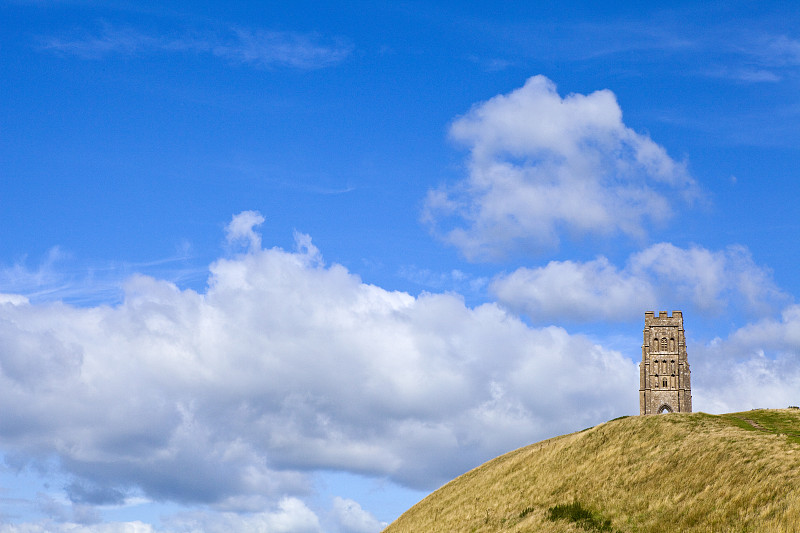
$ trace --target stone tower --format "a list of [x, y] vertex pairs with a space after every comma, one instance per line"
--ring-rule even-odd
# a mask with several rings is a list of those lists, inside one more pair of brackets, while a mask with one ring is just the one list
[[646, 312], [640, 368], [640, 415], [692, 411], [690, 373], [686, 350], [682, 311], [674, 311], [670, 317], [666, 311], [660, 311], [657, 317], [654, 312]]

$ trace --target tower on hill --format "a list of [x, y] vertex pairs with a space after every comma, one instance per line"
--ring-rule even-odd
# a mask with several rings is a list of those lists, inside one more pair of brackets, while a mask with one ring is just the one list
[[656, 316], [654, 312], [646, 312], [640, 368], [640, 415], [692, 411], [690, 373], [685, 343], [682, 312], [674, 310], [671, 317], [664, 310]]

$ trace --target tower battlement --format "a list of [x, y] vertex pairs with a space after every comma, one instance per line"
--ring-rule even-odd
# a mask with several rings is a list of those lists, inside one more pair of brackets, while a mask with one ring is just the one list
[[676, 310], [670, 315], [665, 311], [660, 311], [657, 317], [653, 311], [645, 312], [645, 327], [647, 327], [658, 324], [668, 325], [672, 324], [674, 320], [679, 320], [682, 326], [682, 311]]
[[645, 313], [645, 325], [643, 333], [642, 358], [640, 365], [640, 414], [652, 414], [670, 412], [692, 412], [691, 397], [690, 372], [686, 348], [682, 311], [673, 311], [671, 316], [665, 311], [659, 311], [658, 316], [651, 310]]

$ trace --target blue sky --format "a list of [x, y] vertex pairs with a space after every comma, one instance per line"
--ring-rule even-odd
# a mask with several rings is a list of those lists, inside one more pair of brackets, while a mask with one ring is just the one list
[[507, 450], [636, 411], [643, 312], [683, 309], [692, 369], [694, 409], [714, 413], [800, 403], [800, 282], [796, 276], [800, 153], [800, 22], [793, 6], [779, 2], [547, 3], [112, 2], [0, 1], [0, 457], [0, 531], [170, 532], [238, 531], [373, 533], [442, 483]]

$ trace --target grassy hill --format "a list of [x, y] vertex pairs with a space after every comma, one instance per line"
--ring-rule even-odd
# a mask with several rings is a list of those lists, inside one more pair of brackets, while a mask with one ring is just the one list
[[497, 458], [453, 480], [410, 509], [385, 529], [384, 533], [535, 532], [589, 531], [630, 532], [800, 532], [800, 409], [758, 410], [716, 416], [702, 413], [624, 417], [578, 432], [533, 444]]

